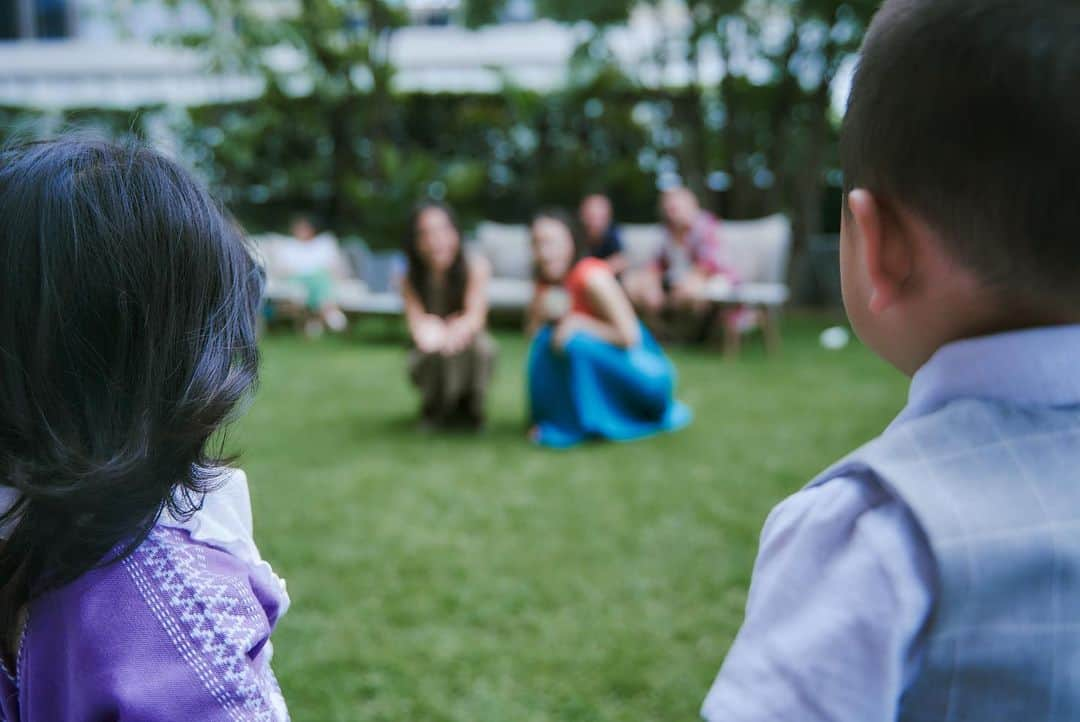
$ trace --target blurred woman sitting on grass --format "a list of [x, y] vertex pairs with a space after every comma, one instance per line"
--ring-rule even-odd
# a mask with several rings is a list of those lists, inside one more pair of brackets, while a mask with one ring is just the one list
[[529, 356], [528, 375], [533, 440], [542, 445], [565, 449], [590, 439], [627, 441], [681, 428], [692, 419], [688, 407], [674, 400], [675, 372], [673, 366], [639, 319], [607, 262], [589, 257], [575, 263], [576, 251], [568, 221], [558, 213], [539, 214], [531, 225], [537, 290], [528, 313], [528, 328], [536, 333]]
[[409, 358], [409, 374], [421, 394], [421, 427], [425, 429], [448, 428], [479, 430], [484, 427], [486, 392], [492, 376], [496, 354], [495, 342], [487, 332], [489, 265], [485, 258], [466, 254], [461, 241], [461, 235], [452, 211], [442, 204], [428, 202], [419, 206], [412, 217], [405, 249], [410, 267], [402, 286], [406, 316], [413, 349]]

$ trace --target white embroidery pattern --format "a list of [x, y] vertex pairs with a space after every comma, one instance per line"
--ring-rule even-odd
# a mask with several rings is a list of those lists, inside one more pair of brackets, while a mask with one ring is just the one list
[[142, 595], [178, 650], [216, 701], [238, 722], [276, 722], [288, 718], [276, 713], [271, 702], [281, 695], [277, 683], [264, 655], [248, 656], [259, 642], [268, 638], [270, 630], [265, 613], [248, 585], [239, 583], [228, 575], [215, 573], [209, 569], [205, 547], [190, 542], [182, 531], [158, 527], [123, 564]]

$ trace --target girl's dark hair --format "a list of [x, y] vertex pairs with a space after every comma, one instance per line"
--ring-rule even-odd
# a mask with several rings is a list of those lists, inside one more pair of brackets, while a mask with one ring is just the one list
[[[575, 233], [575, 224], [572, 216], [560, 208], [554, 207], [547, 207], [537, 212], [531, 217], [529, 225], [531, 238], [531, 227], [540, 220], [552, 220], [560, 223], [567, 229], [574, 245], [573, 257], [570, 265], [571, 269], [575, 262], [581, 259], [582, 253], [582, 244], [580, 234]], [[551, 282], [544, 278], [538, 263], [534, 260], [532, 265], [533, 281], [539, 283], [546, 283]]]
[[457, 254], [447, 274], [447, 298], [448, 308], [444, 311], [449, 314], [462, 311], [464, 307], [466, 290], [468, 282], [468, 270], [461, 230], [456, 215], [450, 206], [434, 200], [425, 200], [415, 206], [410, 217], [404, 248], [408, 262], [408, 281], [430, 313], [433, 299], [433, 291], [430, 274], [419, 249], [419, 234], [417, 228], [420, 218], [425, 212], [434, 209], [445, 213], [459, 237], [459, 246]]
[[196, 510], [228, 461], [209, 449], [209, 441], [257, 379], [256, 320], [263, 280], [238, 227], [182, 168], [140, 144], [70, 138], [21, 146], [0, 153], [0, 288], [6, 312], [0, 315], [0, 485], [17, 491], [18, 501], [0, 520], [9, 533], [0, 544], [0, 634], [10, 649], [19, 610], [39, 594], [67, 583], [95, 567], [121, 559], [141, 544], [164, 508], [181, 517]]

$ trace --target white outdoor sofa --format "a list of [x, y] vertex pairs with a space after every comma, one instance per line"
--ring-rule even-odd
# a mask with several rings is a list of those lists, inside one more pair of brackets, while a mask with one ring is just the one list
[[[740, 305], [760, 310], [767, 341], [777, 342], [776, 314], [791, 296], [786, 281], [792, 239], [791, 224], [785, 215], [779, 214], [760, 219], [744, 221], [724, 221], [722, 225], [726, 261], [742, 280], [737, 285], [718, 278], [706, 289], [705, 298], [717, 310], [729, 305]], [[492, 311], [520, 313], [529, 305], [533, 292], [531, 247], [527, 226], [482, 222], [477, 226], [475, 236], [467, 243], [470, 249], [485, 256], [493, 265], [493, 277], [488, 290]], [[374, 290], [357, 277], [355, 265], [371, 262], [372, 254], [365, 252], [351, 262], [344, 249], [334, 294], [339, 305], [348, 314], [394, 316], [403, 314], [403, 304], [397, 291], [391, 287]], [[279, 303], [303, 304], [305, 296], [304, 286], [281, 277], [274, 266], [275, 249], [287, 238], [276, 233], [252, 237], [268, 274], [266, 298]], [[624, 224], [620, 229], [631, 268], [644, 267], [655, 257], [663, 240], [663, 229], [660, 225]]]
[[[403, 304], [397, 291], [374, 291], [356, 275], [356, 271], [345, 250], [339, 248], [340, 254], [333, 291], [337, 305], [346, 313], [357, 315], [382, 315], [395, 316], [403, 313]], [[302, 308], [308, 293], [303, 284], [287, 279], [276, 261], [277, 251], [283, 243], [293, 242], [289, 237], [278, 234], [263, 234], [250, 237], [260, 261], [267, 274], [265, 297], [269, 302]]]
[[[765, 218], [743, 221], [724, 221], [721, 227], [727, 264], [731, 266], [741, 280], [736, 285], [718, 277], [705, 291], [705, 300], [713, 306], [713, 315], [725, 306], [743, 306], [759, 310], [766, 341], [773, 347], [779, 342], [776, 314], [790, 298], [790, 292], [786, 282], [792, 239], [791, 223], [784, 214], [776, 214]], [[492, 264], [491, 304], [493, 309], [520, 310], [527, 306], [533, 294], [531, 251], [527, 226], [485, 222], [478, 225], [473, 248], [487, 257]], [[655, 258], [663, 241], [663, 229], [660, 225], [624, 224], [620, 228], [631, 269], [644, 267]]]

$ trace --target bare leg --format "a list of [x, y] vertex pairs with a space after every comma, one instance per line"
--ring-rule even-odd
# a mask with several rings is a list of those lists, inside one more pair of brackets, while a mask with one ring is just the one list
[[736, 359], [741, 354], [742, 332], [736, 324], [727, 322], [725, 318], [724, 327], [724, 348], [723, 352], [726, 359], [732, 360]]
[[673, 288], [669, 297], [669, 307], [678, 320], [680, 332], [680, 338], [695, 342], [704, 342], [708, 336], [710, 317], [710, 303], [704, 298], [704, 281], [693, 275], [682, 283]]
[[626, 289], [629, 297], [647, 325], [658, 331], [662, 330], [664, 326], [662, 315], [666, 302], [660, 274], [650, 268], [632, 273], [628, 273], [626, 277]]
[[347, 319], [344, 313], [336, 304], [328, 303], [321, 308], [320, 315], [322, 320], [329, 329], [337, 333], [343, 332], [347, 326]]

